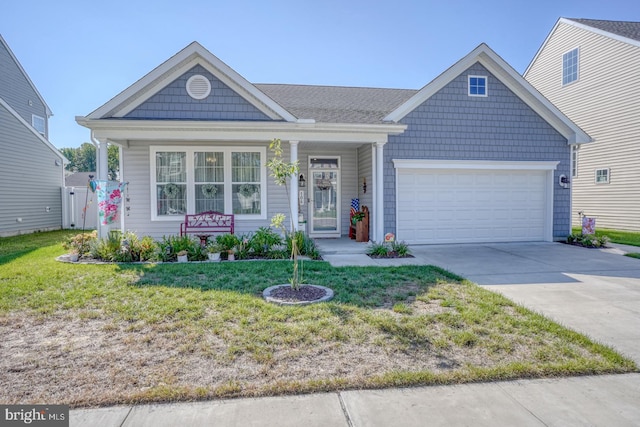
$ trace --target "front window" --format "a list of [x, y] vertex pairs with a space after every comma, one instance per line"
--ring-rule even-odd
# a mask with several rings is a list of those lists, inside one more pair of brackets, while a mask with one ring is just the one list
[[159, 220], [190, 214], [213, 211], [249, 218], [266, 218], [265, 206], [266, 200], [266, 149], [260, 147], [246, 148], [217, 147], [209, 149], [202, 147], [151, 147], [152, 171], [152, 186], [155, 190], [152, 194], [152, 219]]
[[578, 80], [579, 62], [579, 52], [578, 48], [576, 48], [564, 54], [562, 59], [563, 63], [562, 74], [562, 84], [566, 85]]

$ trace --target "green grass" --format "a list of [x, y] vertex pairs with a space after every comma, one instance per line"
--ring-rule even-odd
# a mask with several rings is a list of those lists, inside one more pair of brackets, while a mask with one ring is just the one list
[[[609, 237], [611, 242], [614, 243], [629, 245], [634, 246], [640, 246], [640, 233], [636, 232], [596, 228], [596, 236], [605, 235]], [[580, 233], [582, 228], [578, 227], [574, 227], [572, 231], [575, 233]]]
[[[604, 346], [441, 269], [428, 266], [334, 268], [325, 262], [304, 262], [304, 282], [331, 287], [336, 292], [334, 301], [303, 307], [284, 307], [266, 303], [260, 296], [263, 289], [274, 284], [286, 283], [292, 270], [290, 261], [257, 261], [225, 263], [106, 265], [67, 264], [54, 261], [63, 251], [59, 242], [70, 233], [58, 232], [0, 239], [0, 332], [5, 338], [17, 329], [34, 336], [8, 342], [2, 350], [13, 356], [1, 368], [13, 373], [0, 379], [0, 401], [19, 403], [31, 400], [85, 405], [248, 396], [325, 391], [353, 388], [439, 384], [519, 378], [637, 371], [636, 364]], [[68, 372], [60, 360], [74, 360]], [[24, 342], [32, 342], [28, 347], [11, 348]]]

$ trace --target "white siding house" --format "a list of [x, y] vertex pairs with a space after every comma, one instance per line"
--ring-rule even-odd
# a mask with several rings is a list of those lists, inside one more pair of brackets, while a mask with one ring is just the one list
[[574, 163], [571, 184], [573, 195], [572, 221], [575, 226], [579, 224], [579, 212], [597, 219], [597, 226], [605, 228], [640, 231], [640, 101], [640, 22], [627, 22], [561, 18], [553, 28], [525, 72], [524, 77], [539, 91], [593, 138], [595, 142], [582, 147], [572, 155]]

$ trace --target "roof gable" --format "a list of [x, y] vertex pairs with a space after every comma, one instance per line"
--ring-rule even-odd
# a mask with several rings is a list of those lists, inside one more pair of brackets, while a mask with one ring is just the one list
[[398, 122], [455, 79], [476, 63], [480, 63], [484, 67], [495, 77], [567, 139], [569, 143], [582, 143], [591, 142], [591, 138], [543, 96], [508, 64], [484, 43], [483, 43], [424, 87], [417, 93], [385, 117], [387, 121]]
[[272, 120], [282, 120], [294, 122], [298, 119], [254, 86], [198, 43], [193, 41], [192, 43], [106, 103], [88, 115], [86, 119], [123, 118], [196, 66], [200, 66], [267, 117]]
[[44, 106], [46, 113], [48, 117], [52, 116], [53, 114], [50, 108], [47, 104], [35, 85], [31, 80], [29, 76], [20, 63], [14, 54], [9, 46], [0, 34], [0, 43], [6, 50], [13, 61], [20, 71], [24, 78], [26, 82], [32, 89], [38, 98]]
[[4, 107], [7, 111], [19, 121], [22, 126], [23, 126], [30, 132], [48, 148], [56, 154], [65, 164], [68, 163], [68, 159], [49, 141], [45, 138], [37, 131], [21, 116], [4, 100], [0, 97], [0, 106]]

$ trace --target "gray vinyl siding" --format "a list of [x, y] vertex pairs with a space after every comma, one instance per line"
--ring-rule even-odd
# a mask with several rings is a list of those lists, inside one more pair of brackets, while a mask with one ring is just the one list
[[[150, 145], [157, 146], [167, 145], [172, 146], [179, 145], [174, 142], [165, 143], [161, 142], [150, 142], [130, 141], [129, 148], [123, 148], [123, 178], [129, 183], [127, 189], [130, 200], [127, 204], [129, 208], [125, 217], [125, 230], [133, 231], [141, 235], [149, 235], [156, 239], [166, 236], [179, 234], [179, 225], [185, 218], [180, 216], [172, 220], [151, 221], [151, 198]], [[241, 235], [254, 231], [263, 226], [270, 226], [271, 217], [277, 213], [282, 213], [289, 217], [289, 205], [284, 187], [277, 186], [267, 172], [267, 219], [243, 220], [235, 219], [235, 233]], [[231, 144], [213, 143], [186, 143], [182, 145], [190, 147], [213, 147], [220, 146], [229, 147]], [[243, 146], [255, 146], [264, 147], [268, 144], [243, 144]], [[282, 144], [287, 158], [289, 151], [288, 144]], [[267, 159], [271, 158], [271, 152], [267, 149]]]
[[[360, 205], [369, 207], [371, 215], [374, 207], [372, 197], [374, 189], [372, 155], [373, 145], [365, 145], [358, 148], [357, 152], [358, 168], [358, 177], [357, 179], [358, 195], [360, 201]], [[363, 179], [366, 180], [367, 188], [367, 192], [363, 193]]]
[[4, 99], [27, 123], [31, 124], [33, 113], [45, 119], [45, 135], [48, 135], [48, 120], [46, 107], [38, 94], [33, 88], [19, 66], [15, 62], [4, 44], [0, 41], [0, 98]]
[[[129, 200], [125, 206], [124, 225], [125, 230], [135, 232], [142, 236], [147, 235], [159, 240], [164, 236], [179, 234], [179, 224], [183, 221], [183, 217], [177, 217], [173, 220], [151, 221], [151, 195], [150, 146], [179, 145], [174, 142], [161, 142], [129, 141], [129, 147], [123, 149], [123, 180], [129, 183], [127, 189]], [[355, 148], [339, 148], [334, 145], [320, 146], [321, 145], [301, 142], [298, 149], [301, 173], [308, 177], [308, 156], [339, 155], [342, 161], [341, 175], [342, 185], [341, 225], [343, 234], [348, 233], [350, 199], [357, 193], [356, 182], [357, 165]], [[270, 226], [271, 218], [277, 213], [282, 213], [289, 217], [289, 202], [284, 188], [276, 185], [271, 177], [267, 175], [267, 218], [263, 220], [236, 220], [236, 234], [245, 234], [254, 231], [263, 226]], [[211, 147], [220, 146], [229, 147], [231, 144], [213, 143], [184, 143], [190, 147]], [[290, 150], [287, 142], [283, 142], [284, 156], [288, 159]], [[305, 200], [305, 206], [300, 210], [308, 219], [308, 204]], [[267, 144], [244, 144], [241, 146], [267, 146]], [[309, 180], [304, 194], [308, 199], [308, 189], [311, 184]], [[267, 160], [272, 158], [271, 152], [267, 149]]]
[[[579, 225], [579, 211], [597, 218], [597, 227], [640, 231], [640, 120], [640, 82], [637, 77], [640, 66], [640, 47], [564, 23], [560, 23], [528, 70], [525, 76], [538, 90], [594, 139], [593, 143], [582, 145], [578, 155], [578, 176], [573, 178], [572, 186], [573, 196], [572, 220], [574, 225]], [[579, 80], [567, 86], [561, 86], [562, 66], [562, 53], [579, 47]], [[610, 168], [610, 184], [595, 184], [595, 169]]]
[[[565, 138], [521, 100], [484, 67], [477, 62], [401, 120], [408, 127], [404, 134], [389, 137], [389, 141], [384, 147], [384, 180], [385, 204], [384, 208], [385, 222], [384, 232], [395, 232], [396, 212], [395, 200], [396, 182], [392, 159], [479, 160], [506, 161], [560, 161], [554, 176], [555, 183], [561, 173], [569, 176], [570, 149]], [[568, 234], [570, 223], [570, 192], [554, 186], [553, 226], [553, 238], [562, 238]], [[467, 75], [488, 76], [488, 97], [468, 97], [467, 92]]]
[[[125, 116], [125, 118], [138, 119], [216, 120], [270, 121], [270, 118], [260, 111], [200, 65], [197, 65], [161, 90]], [[208, 78], [211, 84], [211, 94], [203, 100], [195, 100], [188, 95], [186, 88], [187, 81], [192, 75], [200, 74]]]
[[[62, 228], [62, 202], [61, 189], [63, 185], [63, 167], [55, 164], [56, 160], [62, 160], [56, 154], [4, 107], [0, 104], [0, 150], [2, 154], [0, 172], [0, 236], [20, 234], [43, 230], [58, 229]], [[18, 218], [22, 218], [22, 222], [18, 222]]]

